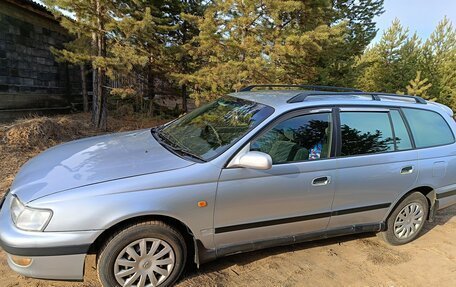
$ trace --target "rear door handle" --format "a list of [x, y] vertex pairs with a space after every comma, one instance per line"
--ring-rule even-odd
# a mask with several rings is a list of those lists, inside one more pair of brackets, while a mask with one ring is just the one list
[[331, 180], [331, 177], [327, 176], [323, 176], [325, 177], [321, 177], [313, 179], [312, 184], [314, 186], [322, 186], [330, 184]]
[[401, 169], [401, 174], [405, 175], [408, 174], [412, 174], [414, 170], [414, 167], [412, 166], [408, 166]]

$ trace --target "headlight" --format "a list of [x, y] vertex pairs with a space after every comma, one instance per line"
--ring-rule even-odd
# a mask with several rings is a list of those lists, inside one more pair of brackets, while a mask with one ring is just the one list
[[20, 229], [28, 231], [43, 231], [48, 223], [52, 216], [52, 210], [39, 209], [31, 208], [24, 205], [18, 198], [14, 196], [12, 200], [11, 207], [11, 213], [12, 219], [16, 226]]

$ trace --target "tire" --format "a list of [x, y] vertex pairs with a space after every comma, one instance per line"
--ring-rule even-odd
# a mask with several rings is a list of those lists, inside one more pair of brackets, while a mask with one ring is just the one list
[[416, 239], [423, 227], [428, 217], [429, 209], [428, 199], [420, 192], [414, 192], [401, 201], [399, 205], [395, 208], [388, 218], [386, 224], [387, 230], [383, 232], [379, 233], [379, 235], [383, 240], [392, 245], [400, 245], [408, 243]]
[[[98, 276], [101, 283], [104, 287], [110, 287], [127, 285], [128, 281], [133, 281], [131, 286], [143, 287], [148, 285], [164, 287], [171, 286], [179, 279], [185, 266], [187, 254], [187, 249], [185, 241], [182, 235], [174, 228], [160, 221], [148, 221], [129, 226], [113, 234], [106, 242], [98, 254], [97, 263]], [[119, 276], [116, 279], [116, 272]], [[155, 277], [154, 282], [151, 276]], [[157, 258], [152, 258], [154, 254]]]

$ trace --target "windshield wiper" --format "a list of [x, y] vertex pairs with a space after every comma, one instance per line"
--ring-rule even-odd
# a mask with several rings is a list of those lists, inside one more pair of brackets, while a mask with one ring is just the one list
[[172, 149], [175, 151], [180, 152], [185, 155], [188, 156], [192, 157], [203, 162], [206, 162], [206, 160], [201, 157], [200, 156], [195, 154], [191, 151], [188, 149], [176, 146]]
[[[161, 140], [161, 142], [174, 151], [196, 159], [203, 162], [207, 161], [201, 157], [202, 156], [197, 155], [187, 148], [184, 147], [178, 144], [178, 141], [171, 135], [162, 131], [161, 129], [153, 129], [152, 132], [153, 133]], [[176, 140], [174, 141], [173, 141], [168, 137], [172, 137]]]

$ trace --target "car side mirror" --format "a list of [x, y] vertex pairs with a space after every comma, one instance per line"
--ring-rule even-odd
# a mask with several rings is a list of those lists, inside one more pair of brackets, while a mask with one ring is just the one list
[[249, 151], [240, 157], [239, 160], [238, 164], [235, 166], [239, 167], [255, 169], [262, 170], [266, 170], [271, 169], [272, 165], [272, 160], [271, 156], [265, 153], [256, 151]]

